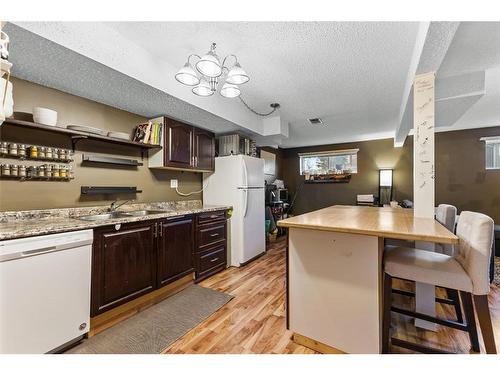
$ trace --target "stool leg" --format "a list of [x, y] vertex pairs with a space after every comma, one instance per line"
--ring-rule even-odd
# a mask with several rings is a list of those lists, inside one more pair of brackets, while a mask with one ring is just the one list
[[453, 289], [446, 288], [446, 290], [448, 298], [454, 301], [454, 306], [457, 319], [458, 323], [463, 323], [463, 318], [460, 300], [458, 291]]
[[460, 291], [460, 295], [463, 303], [465, 315], [466, 318], [468, 331], [471, 343], [472, 350], [476, 352], [480, 352], [479, 342], [478, 337], [473, 305], [471, 293]]
[[494, 336], [492, 326], [490, 312], [488, 305], [488, 300], [487, 295], [474, 295], [474, 302], [481, 330], [486, 351], [489, 354], [497, 354]]
[[382, 353], [389, 353], [390, 339], [391, 310], [391, 306], [392, 300], [391, 301], [392, 285], [392, 277], [386, 273], [384, 273], [384, 277], [383, 298], [383, 311], [382, 334]]

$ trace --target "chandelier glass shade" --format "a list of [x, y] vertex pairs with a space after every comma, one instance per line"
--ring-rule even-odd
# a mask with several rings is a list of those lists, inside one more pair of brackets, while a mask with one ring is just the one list
[[[193, 87], [192, 92], [197, 95], [205, 97], [213, 95], [218, 89], [219, 83], [223, 83], [219, 92], [223, 97], [230, 98], [234, 98], [239, 96], [241, 92], [238, 85], [243, 84], [249, 81], [249, 76], [241, 66], [238, 61], [236, 55], [229, 55], [224, 58], [222, 64], [215, 51], [216, 45], [214, 42], [209, 51], [201, 57], [195, 54], [190, 55], [186, 63], [175, 75], [175, 79], [182, 84]], [[234, 63], [229, 69], [226, 65], [226, 61], [230, 58], [234, 58]], [[190, 61], [192, 57], [199, 58], [193, 66]]]

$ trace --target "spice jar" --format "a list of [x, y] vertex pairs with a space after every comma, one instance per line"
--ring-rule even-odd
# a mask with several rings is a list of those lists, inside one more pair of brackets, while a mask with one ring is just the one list
[[15, 143], [11, 143], [9, 146], [9, 155], [13, 156], [17, 156], [18, 154], [18, 145]]
[[59, 153], [59, 159], [62, 160], [67, 160], [67, 150], [61, 149]]
[[60, 164], [59, 169], [60, 178], [67, 178], [67, 171], [66, 166], [62, 165], [61, 166]]
[[39, 149], [38, 156], [40, 158], [46, 158], [46, 149], [48, 148], [44, 147], [40, 147]]
[[68, 169], [68, 178], [70, 179], [74, 179], [74, 172], [71, 166], [69, 166]]
[[10, 165], [8, 164], [3, 164], [1, 167], [1, 175], [4, 176], [9, 176], [11, 175], [10, 171]]
[[53, 149], [49, 147], [49, 148], [46, 149], [46, 158], [48, 159], [52, 159], [53, 157]]
[[38, 158], [38, 147], [36, 146], [30, 146], [30, 158]]
[[17, 177], [18, 175], [18, 165], [12, 165], [10, 171], [11, 176], [13, 176]]
[[18, 147], [18, 155], [21, 157], [26, 157], [26, 145], [22, 144], [21, 143]]
[[25, 165], [19, 165], [18, 173], [19, 177], [26, 177], [27, 175], [27, 170]]
[[59, 166], [55, 165], [53, 165], [52, 172], [52, 177], [55, 178], [60, 178], [60, 171]]
[[37, 171], [35, 166], [28, 166], [30, 167], [27, 167], [26, 175], [27, 173], [27, 178], [32, 178], [36, 177]]
[[45, 171], [45, 167], [44, 165], [40, 165], [37, 169], [37, 177], [44, 177], [46, 176]]
[[46, 164], [48, 165], [44, 165], [45, 169], [46, 178], [47, 177], [52, 177], [53, 165], [51, 164]]
[[6, 142], [1, 142], [0, 145], [0, 155], [8, 154], [8, 143]]

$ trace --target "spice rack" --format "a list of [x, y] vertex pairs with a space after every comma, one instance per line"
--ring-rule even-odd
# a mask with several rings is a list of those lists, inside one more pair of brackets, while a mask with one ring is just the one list
[[56, 148], [34, 145], [27, 145], [14, 143], [0, 142], [0, 158], [15, 159], [19, 160], [64, 163], [61, 165], [53, 164], [31, 165], [0, 164], [0, 179], [27, 181], [32, 180], [43, 181], [69, 181], [74, 179], [74, 173], [70, 164], [73, 160], [71, 151], [66, 149]]

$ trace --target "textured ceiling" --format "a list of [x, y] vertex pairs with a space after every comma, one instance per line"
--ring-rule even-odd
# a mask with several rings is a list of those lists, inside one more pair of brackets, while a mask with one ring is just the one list
[[[266, 110], [270, 102], [278, 101], [281, 105], [280, 113], [290, 124], [290, 138], [283, 141], [282, 147], [330, 143], [361, 139], [388, 137], [393, 135], [405, 81], [419, 25], [415, 22], [324, 22], [252, 23], [248, 22], [180, 23], [119, 23], [106, 24], [161, 59], [180, 67], [189, 53], [204, 54], [212, 41], [217, 42], [219, 56], [235, 53], [250, 76], [250, 82], [242, 87], [242, 95], [257, 109]], [[321, 117], [327, 126], [311, 128], [306, 119], [311, 117]]]
[[[256, 138], [263, 139], [262, 119], [252, 114], [236, 100], [229, 100], [216, 95], [209, 98], [200, 98], [190, 94], [190, 89], [177, 83], [173, 77], [190, 53], [204, 54], [212, 42], [217, 42], [219, 56], [235, 53], [250, 76], [250, 81], [242, 87], [242, 95], [251, 106], [260, 111], [266, 111], [272, 101], [282, 104], [279, 113], [290, 125], [289, 139], [280, 139], [282, 147], [291, 147], [393, 137], [400, 122], [401, 104], [410, 80], [422, 24], [417, 22], [214, 22], [149, 22], [87, 23], [31, 22], [17, 24], [35, 34], [8, 23], [7, 30], [12, 40], [12, 58], [15, 74], [20, 77], [123, 109], [148, 116], [161, 113], [220, 132], [239, 130], [261, 134]], [[485, 96], [450, 102], [442, 107], [451, 114], [442, 125], [447, 129], [500, 125], [500, 76], [500, 33], [500, 23], [464, 23], [455, 23], [432, 23], [428, 30], [435, 30], [439, 36], [424, 42], [433, 47], [431, 53], [419, 55], [418, 70], [440, 65], [437, 78], [453, 77], [469, 73], [486, 71]], [[306, 120], [311, 117], [321, 117], [326, 126], [311, 126]], [[470, 110], [464, 110], [464, 105], [472, 106]]]

